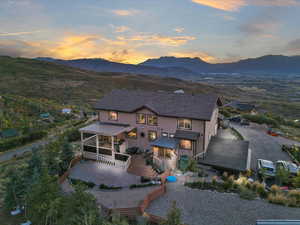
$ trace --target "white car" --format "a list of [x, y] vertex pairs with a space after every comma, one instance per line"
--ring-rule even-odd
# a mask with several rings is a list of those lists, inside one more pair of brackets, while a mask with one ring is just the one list
[[297, 175], [300, 171], [300, 167], [298, 166], [294, 163], [288, 161], [284, 161], [280, 160], [276, 162], [276, 168], [282, 168], [290, 172], [291, 175]]
[[257, 160], [258, 164], [258, 174], [260, 174], [260, 175], [264, 174], [264, 176], [269, 177], [275, 177], [276, 173], [276, 169], [274, 164], [273, 162], [268, 160], [259, 159]]

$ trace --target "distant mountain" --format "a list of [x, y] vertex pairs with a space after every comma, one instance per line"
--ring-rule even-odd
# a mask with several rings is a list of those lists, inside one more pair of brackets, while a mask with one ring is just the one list
[[214, 74], [231, 74], [238, 73], [242, 74], [265, 75], [298, 74], [300, 74], [300, 56], [267, 55], [261, 57], [242, 60], [230, 63], [220, 63], [214, 64], [205, 62], [199, 58], [190, 58], [186, 57], [182, 58], [172, 57], [162, 57], [155, 59], [149, 59], [144, 62], [137, 65], [112, 62], [104, 59], [85, 59], [65, 60], [49, 58], [36, 58], [39, 60], [52, 62], [77, 68], [99, 72], [118, 72], [135, 74], [156, 75], [168, 77], [172, 77], [191, 80], [196, 79], [201, 75], [210, 73]]
[[143, 65], [162, 68], [171, 66], [176, 67], [181, 67], [192, 71], [197, 74], [202, 73], [239, 73], [270, 74], [298, 73], [300, 73], [300, 56], [294, 56], [272, 55], [268, 55], [260, 57], [242, 60], [237, 62], [227, 63], [223, 63], [211, 64], [204, 61], [199, 58], [187, 58], [165, 57], [161, 57], [157, 59], [150, 59], [138, 65]]
[[138, 65], [118, 63], [99, 58], [93, 59], [85, 59], [65, 60], [50, 58], [41, 58], [35, 58], [42, 61], [53, 62], [59, 64], [78, 68], [88, 70], [99, 72], [116, 72], [136, 74], [151, 75], [156, 75], [170, 77], [185, 77], [187, 78], [195, 75], [194, 72], [182, 67], [160, 67], [162, 68], [157, 67]]

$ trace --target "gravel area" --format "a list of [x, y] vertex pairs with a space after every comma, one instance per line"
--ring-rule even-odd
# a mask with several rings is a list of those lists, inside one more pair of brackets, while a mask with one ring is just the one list
[[167, 189], [167, 193], [163, 196], [151, 203], [150, 207], [146, 211], [149, 213], [160, 216], [165, 217], [173, 201], [177, 201], [177, 205], [181, 210], [184, 224], [193, 225], [254, 225], [257, 219], [300, 219], [300, 208], [290, 208], [278, 205], [270, 204], [263, 200], [253, 200], [251, 201], [240, 199], [237, 194], [227, 193], [222, 193], [192, 189], [185, 187], [182, 184], [176, 183], [174, 184], [168, 184]]
[[265, 130], [259, 127], [255, 126], [256, 127], [250, 126], [241, 126], [231, 122], [231, 126], [235, 128], [244, 138], [246, 140], [250, 141], [250, 149], [252, 150], [251, 161], [251, 168], [256, 170], [257, 166], [257, 159], [262, 159], [269, 160], [274, 162], [278, 160], [285, 160], [289, 161], [291, 160], [288, 154], [282, 151], [281, 148], [282, 144], [291, 144], [297, 142], [280, 137], [274, 137], [267, 134]]

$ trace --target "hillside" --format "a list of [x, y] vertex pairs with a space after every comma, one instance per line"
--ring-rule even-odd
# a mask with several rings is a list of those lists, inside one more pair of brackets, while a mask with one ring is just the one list
[[82, 70], [74, 68], [56, 64], [55, 63], [22, 58], [0, 57], [0, 94], [6, 93], [24, 96], [53, 99], [58, 102], [68, 104], [78, 104], [82, 105], [93, 102], [110, 90], [118, 88], [135, 89], [158, 90], [173, 91], [179, 89], [183, 89], [188, 92], [193, 93], [203, 93], [212, 92], [228, 96], [237, 96], [240, 94], [238, 90], [233, 93], [229, 90], [222, 88], [218, 88], [208, 85], [193, 83], [172, 78], [163, 78], [156, 76], [147, 76], [131, 75], [123, 73], [103, 73]]

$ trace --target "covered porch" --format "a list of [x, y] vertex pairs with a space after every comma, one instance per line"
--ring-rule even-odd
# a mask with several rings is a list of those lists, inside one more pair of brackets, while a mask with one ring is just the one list
[[156, 140], [150, 143], [152, 147], [153, 153], [153, 162], [163, 170], [172, 169], [172, 170], [176, 169], [177, 165], [178, 153], [178, 143], [177, 139], [173, 138], [165, 137], [161, 137]]
[[80, 129], [81, 137], [81, 149], [83, 157], [87, 159], [97, 160], [98, 161], [105, 164], [126, 169], [127, 169], [130, 163], [131, 156], [125, 153], [127, 146], [126, 135], [135, 128], [125, 124], [117, 124], [111, 123], [97, 122]]

